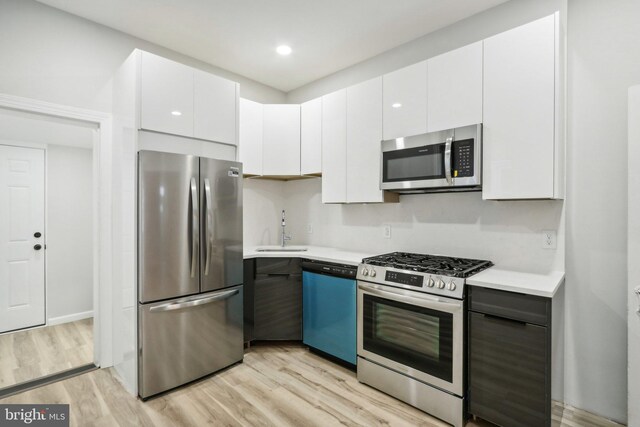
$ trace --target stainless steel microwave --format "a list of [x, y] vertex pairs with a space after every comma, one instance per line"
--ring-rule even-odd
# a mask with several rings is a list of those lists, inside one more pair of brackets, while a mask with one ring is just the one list
[[381, 189], [401, 193], [447, 192], [452, 191], [477, 191], [481, 189], [482, 164], [482, 123], [453, 129], [382, 141], [381, 170]]

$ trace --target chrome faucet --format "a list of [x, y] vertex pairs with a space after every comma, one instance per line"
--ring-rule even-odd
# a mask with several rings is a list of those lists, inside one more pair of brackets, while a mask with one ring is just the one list
[[282, 210], [282, 223], [281, 221], [282, 230], [281, 247], [284, 248], [287, 240], [291, 240], [291, 236], [287, 235], [286, 236], [285, 227], [286, 226], [285, 219], [285, 210]]

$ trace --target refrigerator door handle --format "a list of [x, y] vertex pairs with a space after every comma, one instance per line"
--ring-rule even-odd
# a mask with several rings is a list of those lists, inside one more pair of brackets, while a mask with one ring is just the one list
[[227, 299], [239, 293], [239, 289], [235, 289], [227, 291], [218, 293], [215, 295], [203, 298], [195, 299], [183, 302], [175, 303], [168, 303], [157, 306], [152, 307], [148, 310], [151, 312], [160, 312], [177, 310], [185, 308], [189, 308], [197, 306], [203, 305], [222, 300]]
[[196, 273], [198, 253], [199, 243], [199, 231], [198, 208], [198, 198], [197, 183], [195, 177], [192, 177], [190, 181], [191, 193], [191, 221], [192, 225], [191, 246], [191, 270], [190, 275], [193, 279]]
[[209, 178], [204, 178], [205, 193], [206, 215], [206, 224], [205, 237], [206, 241], [205, 246], [205, 265], [204, 274], [208, 276], [211, 260], [211, 255], [213, 248], [213, 222], [211, 188]]

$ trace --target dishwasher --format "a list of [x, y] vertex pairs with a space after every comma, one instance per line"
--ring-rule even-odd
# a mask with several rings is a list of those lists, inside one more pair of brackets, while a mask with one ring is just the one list
[[313, 260], [303, 260], [302, 264], [303, 276], [303, 343], [312, 348], [351, 364], [356, 365], [356, 335], [357, 331], [356, 318], [356, 279], [357, 267], [353, 266]]

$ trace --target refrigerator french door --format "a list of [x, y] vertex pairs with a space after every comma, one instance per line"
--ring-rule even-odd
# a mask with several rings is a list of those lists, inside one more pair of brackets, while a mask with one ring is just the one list
[[192, 156], [140, 150], [138, 161], [138, 296], [139, 396], [146, 398], [209, 374], [242, 360], [243, 356], [243, 320], [242, 197], [241, 163]]

